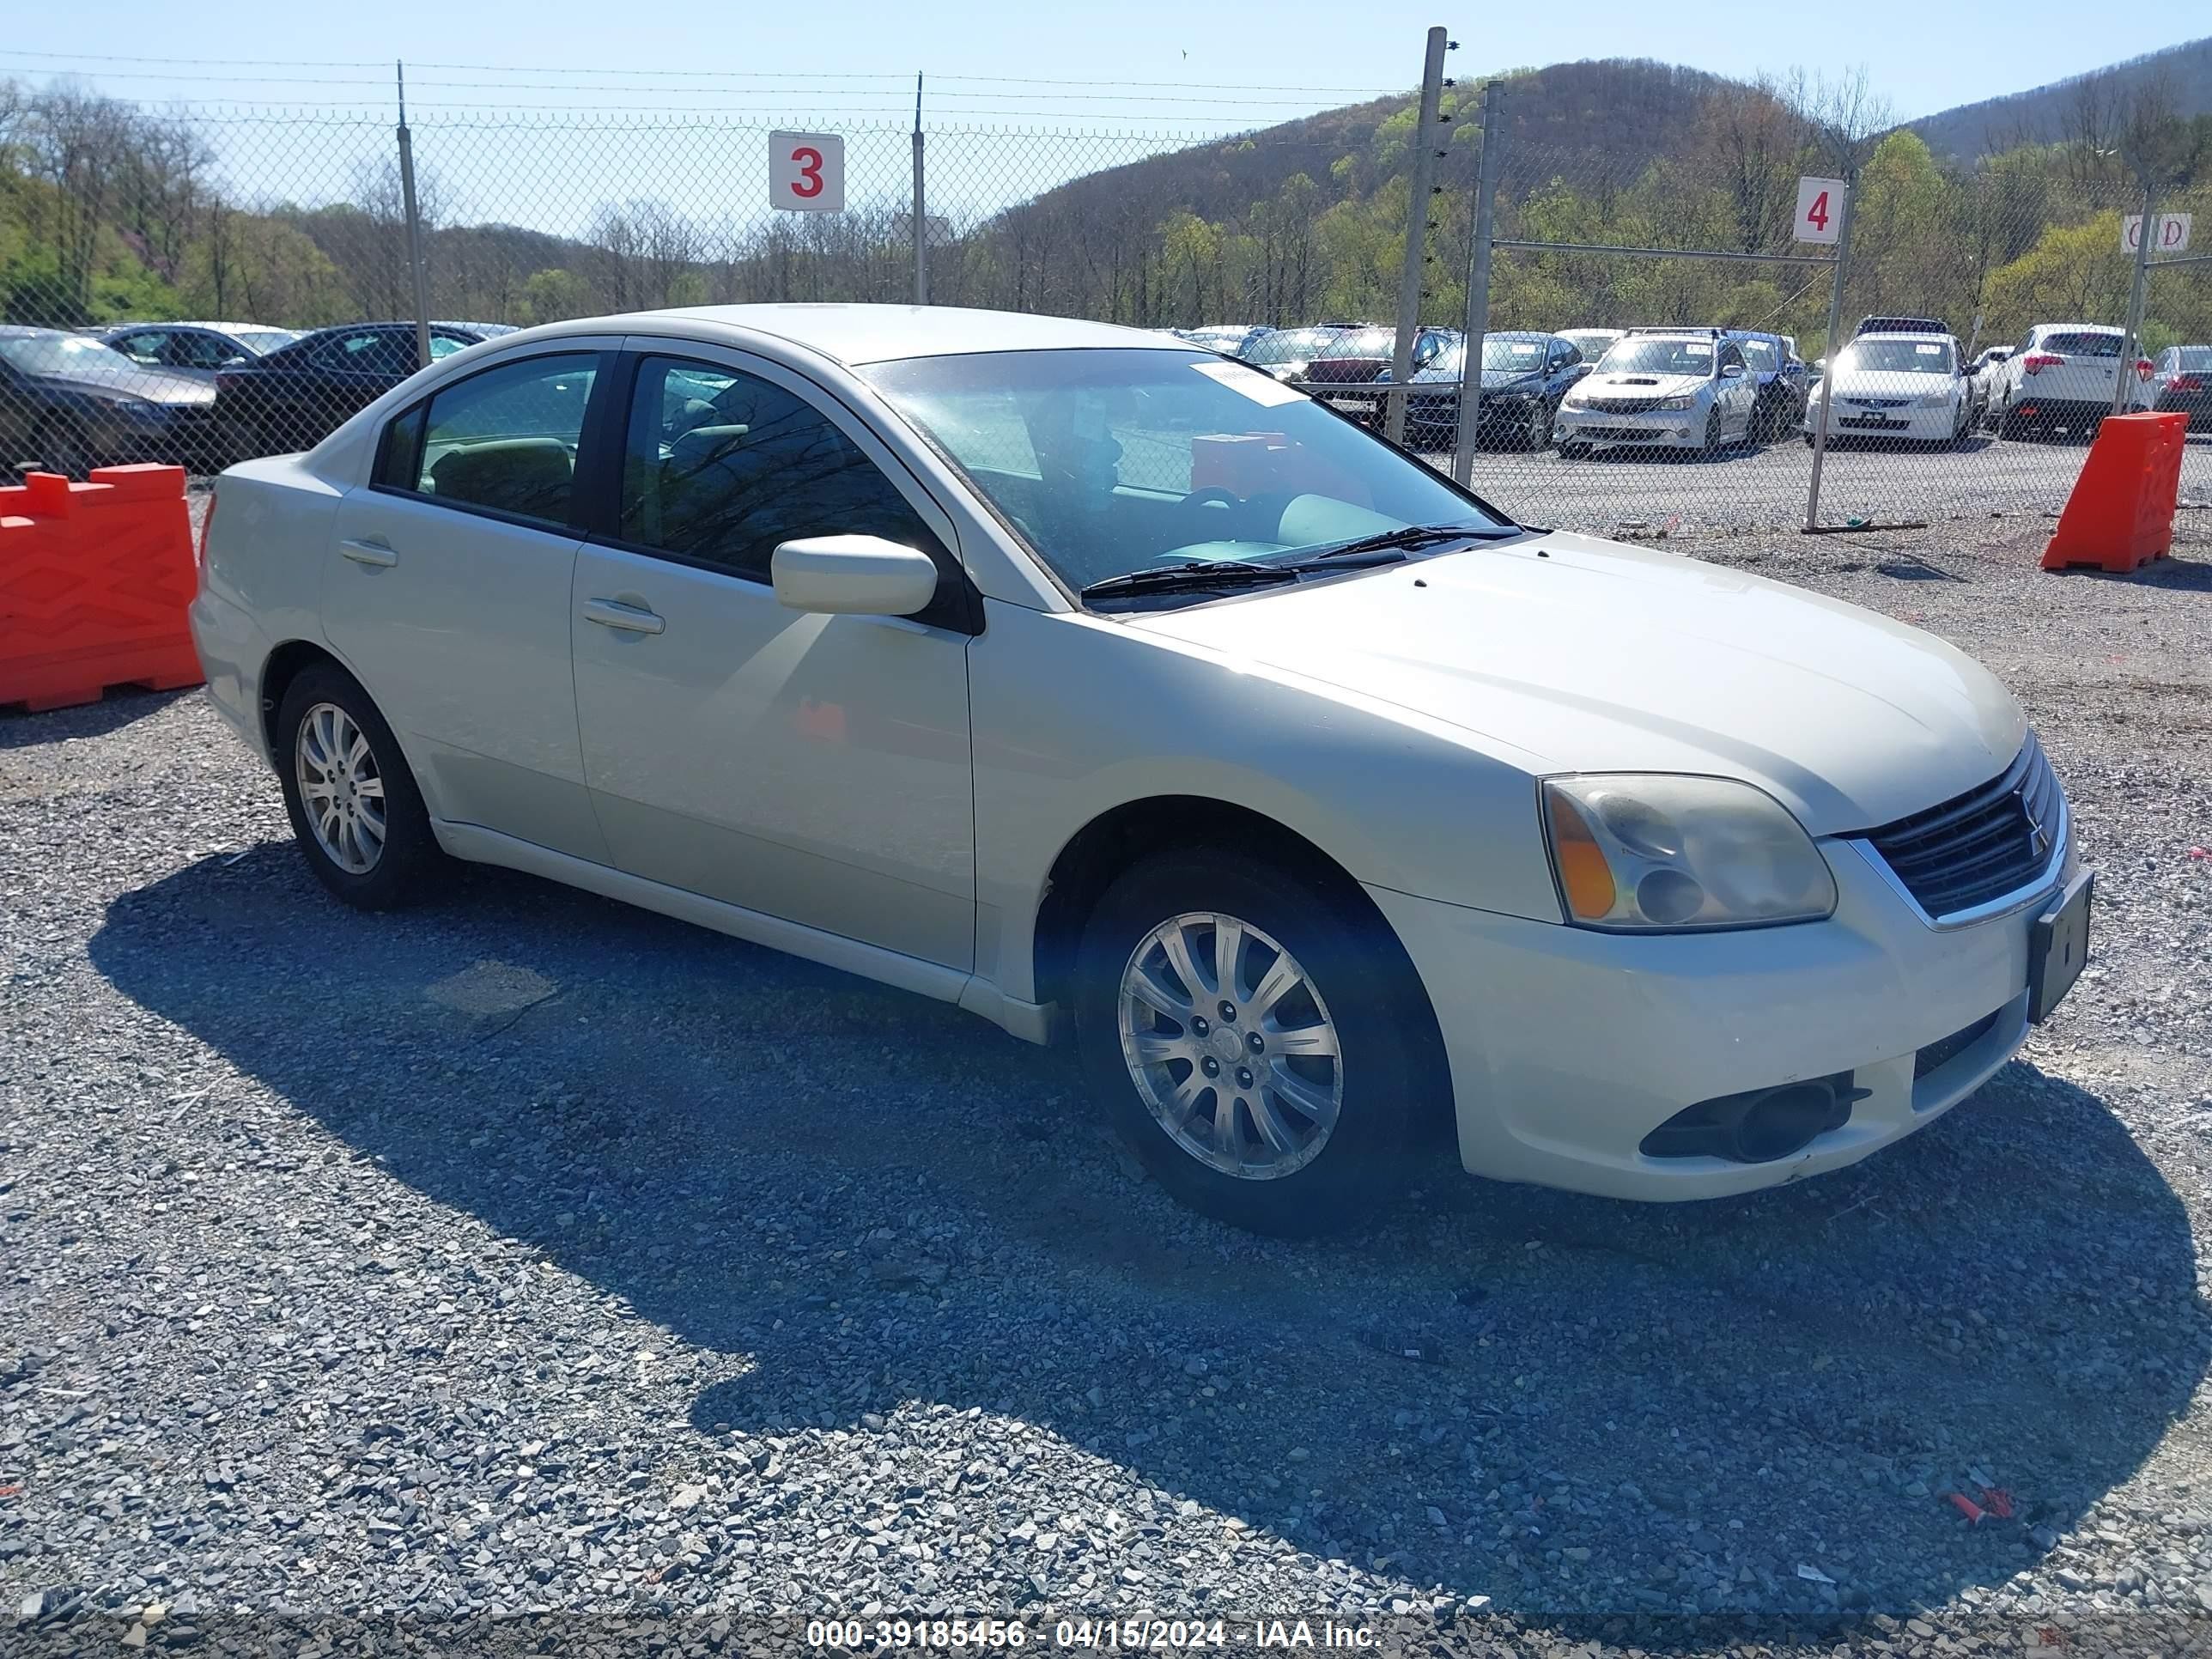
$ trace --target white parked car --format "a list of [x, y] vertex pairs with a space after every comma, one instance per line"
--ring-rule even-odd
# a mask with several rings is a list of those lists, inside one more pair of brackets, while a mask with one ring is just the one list
[[1607, 448], [1686, 449], [1708, 453], [1753, 439], [1759, 383], [1747, 364], [1741, 344], [1719, 330], [1632, 331], [1607, 349], [1592, 372], [1565, 393], [1558, 410], [1553, 434], [1564, 458], [1575, 459]]
[[1957, 340], [1947, 333], [1876, 333], [1860, 334], [1826, 363], [1825, 383], [1816, 381], [1809, 397], [1803, 427], [1806, 443], [1814, 442], [1824, 394], [1834, 400], [1829, 423], [1829, 439], [1877, 440], [1902, 443], [1957, 445], [1966, 441], [1978, 422], [1974, 394], [1960, 359]]
[[1103, 1112], [1170, 1189], [1212, 1214], [1284, 1232], [1345, 1224], [1381, 1203], [1435, 1127], [1477, 1174], [1649, 1200], [1734, 1194], [1846, 1164], [1926, 1124], [2002, 1065], [2080, 969], [2088, 915], [2061, 790], [2014, 702], [1990, 674], [1937, 638], [1757, 576], [1580, 536], [1524, 530], [1426, 466], [1244, 365], [1108, 325], [952, 309], [758, 305], [580, 319], [488, 341], [423, 369], [304, 454], [245, 463], [218, 481], [191, 621], [215, 702], [275, 769], [306, 861], [340, 899], [376, 909], [417, 896], [442, 854], [525, 869], [960, 1005], [1033, 1042], [1072, 1036]]
[[2127, 410], [2151, 409], [2155, 395], [2149, 358], [2123, 363], [2124, 329], [2086, 324], [2044, 324], [2033, 326], [1996, 372], [1990, 414], [2003, 438], [2013, 439], [2051, 435], [2063, 429], [2073, 437], [2088, 438], [2115, 408], [2124, 384]]
[[1625, 336], [1626, 331], [1609, 328], [1578, 328], [1557, 331], [1559, 337], [1570, 342], [1585, 362], [1595, 365], [1612, 346]]

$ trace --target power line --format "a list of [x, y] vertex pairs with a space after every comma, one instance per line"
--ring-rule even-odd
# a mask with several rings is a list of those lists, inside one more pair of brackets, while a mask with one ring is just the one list
[[[604, 65], [587, 69], [422, 61], [410, 63], [410, 69], [501, 74], [580, 76], [614, 74], [641, 78], [723, 81], [886, 81], [903, 85], [910, 77], [907, 72], [817, 71], [728, 71], [698, 70], [611, 69]], [[189, 68], [279, 69], [288, 68], [386, 70], [384, 63], [366, 61], [207, 58], [79, 52], [52, 52], [0, 47], [0, 58], [94, 64], [94, 69], [60, 72], [83, 73], [111, 79], [199, 79], [141, 71], [111, 71], [96, 66], [112, 63], [168, 64]], [[1059, 88], [1217, 90], [1213, 82], [1003, 76], [931, 74], [933, 92], [944, 82], [994, 86], [1030, 85]], [[1379, 96], [1404, 92], [1403, 87], [1276, 85], [1238, 82], [1243, 91]], [[362, 77], [267, 76], [280, 84], [390, 84], [387, 74]], [[442, 82], [448, 86], [533, 87], [534, 82]], [[1214, 103], [1279, 102], [1217, 97]], [[586, 84], [577, 90], [632, 90]], [[537, 89], [568, 89], [557, 84]]]

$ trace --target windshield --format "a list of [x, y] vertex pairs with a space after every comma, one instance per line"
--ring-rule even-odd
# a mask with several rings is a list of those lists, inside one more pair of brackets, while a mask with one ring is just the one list
[[1835, 367], [1845, 371], [1951, 374], [1953, 367], [1951, 348], [1946, 343], [1899, 337], [1861, 337], [1838, 355]]
[[1492, 337], [1483, 341], [1482, 366], [1486, 372], [1532, 373], [1542, 368], [1546, 361], [1547, 344], [1546, 341], [1500, 338]]
[[1599, 367], [1607, 372], [1625, 371], [1669, 375], [1689, 375], [1710, 378], [1714, 364], [1714, 344], [1708, 339], [1650, 337], [1624, 338], [1607, 350]]
[[1759, 372], [1773, 372], [1781, 367], [1780, 355], [1775, 343], [1758, 338], [1744, 338], [1738, 343], [1749, 368]]
[[27, 374], [66, 374], [79, 370], [115, 369], [124, 367], [129, 361], [104, 343], [82, 337], [58, 334], [0, 338], [0, 356], [18, 371]]
[[1559, 337], [1570, 342], [1587, 358], [1601, 353], [1620, 337], [1617, 331], [1603, 330], [1566, 331]]
[[1078, 589], [1132, 570], [1201, 559], [1252, 561], [1304, 553], [1413, 525], [1502, 526], [1438, 473], [1262, 374], [1206, 354], [1133, 348], [975, 354], [880, 362], [858, 371], [950, 459], [1068, 587]]
[[264, 355], [300, 337], [291, 331], [282, 330], [232, 330], [228, 337], [258, 355]]
[[2185, 347], [2177, 349], [2178, 368], [2182, 371], [2198, 372], [2212, 369], [2212, 347]]

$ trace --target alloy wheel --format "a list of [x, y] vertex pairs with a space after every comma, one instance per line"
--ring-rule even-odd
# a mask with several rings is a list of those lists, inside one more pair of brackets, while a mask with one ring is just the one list
[[1164, 921], [1140, 941], [1125, 965], [1116, 1005], [1121, 1046], [1130, 1079], [1156, 1122], [1185, 1152], [1218, 1171], [1244, 1180], [1278, 1179], [1304, 1168], [1321, 1152], [1339, 1122], [1344, 1079], [1336, 1024], [1307, 972], [1277, 939], [1241, 919], [1213, 912], [1190, 912]]
[[295, 740], [295, 778], [307, 823], [319, 850], [337, 867], [351, 875], [365, 875], [375, 868], [388, 837], [384, 777], [368, 739], [350, 714], [334, 702], [313, 703], [300, 723]]

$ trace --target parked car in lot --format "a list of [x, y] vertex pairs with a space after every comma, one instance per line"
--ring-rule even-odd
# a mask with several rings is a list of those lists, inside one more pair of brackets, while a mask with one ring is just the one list
[[1801, 425], [1808, 396], [1808, 372], [1784, 337], [1754, 331], [1736, 330], [1729, 336], [1740, 346], [1747, 367], [1758, 386], [1753, 411], [1752, 441], [1763, 444], [1778, 441]]
[[94, 337], [141, 366], [173, 370], [212, 385], [217, 370], [250, 362], [301, 337], [297, 331], [260, 325], [222, 323], [124, 324], [92, 331]]
[[2166, 348], [2156, 360], [2152, 379], [2152, 408], [2160, 412], [2186, 414], [2191, 431], [2212, 427], [2212, 346], [2185, 345]]
[[[261, 357], [220, 369], [216, 377], [217, 419], [237, 453], [252, 455], [278, 453], [308, 448], [348, 416], [416, 372], [417, 365], [415, 324], [393, 322], [343, 325], [317, 331]], [[434, 361], [494, 336], [483, 325], [433, 323], [429, 347]]]
[[1948, 334], [1952, 332], [1941, 319], [1902, 316], [1867, 315], [1862, 318], [1854, 331], [1854, 337], [1871, 333]]
[[2003, 437], [2015, 439], [2064, 432], [2081, 439], [2093, 435], [2125, 388], [2125, 408], [2149, 408], [2153, 366], [2148, 359], [2123, 364], [2124, 330], [2112, 326], [2085, 324], [2041, 324], [2033, 326], [1998, 370], [1992, 416]]
[[1997, 345], [1984, 349], [1973, 358], [1968, 371], [1972, 389], [1978, 422], [1984, 422], [1997, 402], [2002, 366], [2011, 354], [2012, 349], [2009, 345]]
[[211, 470], [227, 459], [214, 417], [214, 394], [210, 387], [188, 375], [136, 363], [95, 339], [63, 331], [0, 325], [0, 466], [32, 463], [76, 479], [100, 465], [148, 461]]
[[1720, 329], [1633, 330], [1609, 349], [1591, 374], [1565, 395], [1559, 408], [1554, 436], [1564, 458], [1575, 459], [1620, 447], [1712, 454], [1729, 444], [1751, 441], [1759, 388], [1738, 343]]
[[[757, 306], [629, 314], [535, 329], [431, 368], [351, 417], [310, 453], [246, 462], [218, 482], [191, 622], [215, 704], [276, 769], [303, 857], [331, 894], [368, 910], [421, 896], [441, 854], [519, 867], [958, 1004], [1034, 1041], [1072, 1035], [1096, 1102], [1168, 1188], [1213, 1215], [1285, 1232], [1352, 1223], [1387, 1198], [1434, 1124], [1473, 1172], [1645, 1200], [1736, 1194], [1845, 1165], [1931, 1121], [2001, 1066], [2079, 973], [2088, 921], [2063, 796], [2017, 704], [1996, 678], [1942, 640], [1791, 586], [1645, 550], [1522, 527], [1438, 472], [1246, 366], [1109, 325], [943, 307]], [[1676, 337], [1622, 342], [1616, 374], [1685, 383], [1729, 342]], [[1132, 443], [1181, 453], [1181, 486], [1133, 488], [1116, 466]]]
[[[1962, 444], [1975, 428], [1972, 391], [1960, 364], [1958, 341], [1948, 333], [1874, 333], [1856, 336], [1827, 366], [1826, 391], [1832, 401], [1828, 429], [1829, 441], [1863, 439], [1896, 444]], [[1805, 442], [1814, 444], [1820, 417], [1822, 387], [1814, 387], [1804, 419]]]
[[[1248, 345], [1240, 358], [1280, 380], [1320, 388], [1346, 414], [1379, 424], [1384, 413], [1382, 399], [1371, 390], [1393, 366], [1397, 331], [1388, 326], [1325, 324], [1305, 329], [1273, 331]], [[1461, 337], [1457, 331], [1425, 326], [1416, 332], [1411, 361], [1416, 373], [1425, 368]], [[1359, 393], [1338, 394], [1336, 386], [1363, 388]]]
[[1265, 325], [1214, 325], [1174, 331], [1184, 341], [1229, 356], [1239, 356], [1251, 341], [1272, 331]]
[[1595, 366], [1613, 343], [1624, 337], [1626, 330], [1607, 328], [1580, 328], [1556, 331], [1558, 336], [1571, 343], [1586, 363]]
[[[1567, 391], [1590, 370], [1574, 346], [1562, 337], [1532, 331], [1487, 333], [1483, 339], [1477, 441], [1482, 446], [1540, 450], [1550, 447], [1556, 412]], [[1417, 449], [1449, 449], [1456, 444], [1460, 397], [1466, 362], [1464, 339], [1456, 338], [1413, 375], [1407, 398], [1406, 441]], [[1388, 385], [1388, 369], [1380, 378]]]

